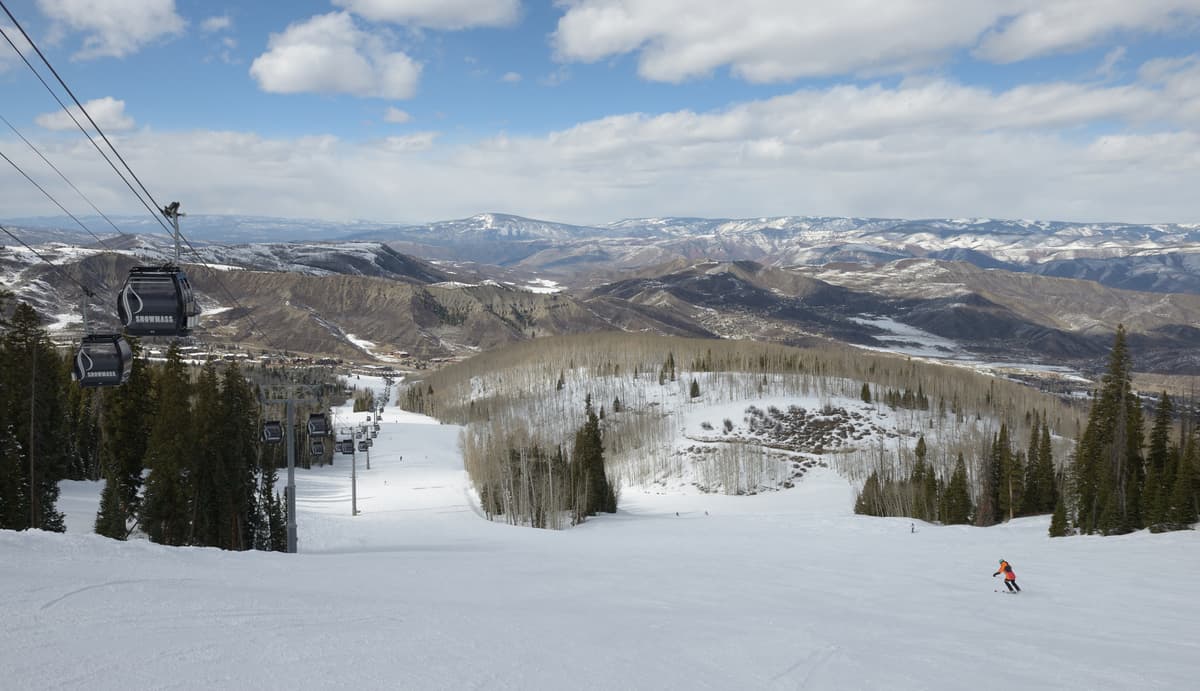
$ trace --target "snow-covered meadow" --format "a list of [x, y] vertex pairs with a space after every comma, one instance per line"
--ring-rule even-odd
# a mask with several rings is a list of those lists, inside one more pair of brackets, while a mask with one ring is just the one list
[[[1200, 565], [1200, 536], [1196, 532], [1048, 539], [1046, 518], [1021, 519], [995, 528], [949, 527], [852, 515], [853, 487], [829, 468], [814, 468], [792, 489], [744, 497], [674, 492], [660, 486], [623, 488], [620, 511], [566, 531], [532, 530], [484, 520], [463, 469], [456, 428], [388, 406], [367, 468], [358, 453], [358, 516], [351, 516], [349, 456], [338, 456], [332, 466], [297, 471], [299, 554], [235, 553], [203, 548], [165, 548], [142, 541], [119, 543], [89, 534], [98, 486], [66, 482], [61, 507], [68, 514], [68, 535], [0, 532], [0, 686], [15, 689], [247, 688], [550, 689], [1192, 689], [1200, 675], [1199, 602], [1192, 590]], [[1025, 592], [1003, 597], [992, 575], [1001, 556], [1012, 562]], [[337, 425], [356, 414], [340, 410]]]

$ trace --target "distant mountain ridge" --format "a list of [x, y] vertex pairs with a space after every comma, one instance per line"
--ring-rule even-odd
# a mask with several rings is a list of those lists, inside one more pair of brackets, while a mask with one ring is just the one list
[[[1091, 367], [1107, 347], [1118, 322], [1127, 325], [1142, 365], [1159, 372], [1200, 372], [1200, 225], [1081, 224], [971, 219], [923, 221], [794, 217], [731, 220], [685, 218], [629, 219], [602, 226], [572, 226], [500, 214], [482, 214], [471, 218], [418, 226], [351, 224], [322, 226], [343, 235], [334, 240], [225, 245], [190, 236], [200, 261], [188, 250], [184, 259], [206, 312], [203, 337], [259, 346], [270, 340], [302, 352], [364, 358], [401, 351], [428, 358], [454, 356], [536, 336], [610, 329], [794, 343], [825, 339], [936, 357], [1014, 359]], [[38, 250], [63, 271], [111, 296], [130, 265], [172, 261], [174, 245], [165, 233], [106, 237], [103, 249], [90, 237], [62, 229], [47, 233]], [[82, 297], [76, 286], [21, 247], [0, 245], [0, 284], [33, 304], [68, 336]], [[112, 304], [91, 304], [90, 317], [97, 326], [112, 322]], [[215, 228], [188, 216], [185, 229]], [[269, 338], [253, 333], [246, 309]], [[37, 229], [22, 225], [17, 232], [35, 236]]]

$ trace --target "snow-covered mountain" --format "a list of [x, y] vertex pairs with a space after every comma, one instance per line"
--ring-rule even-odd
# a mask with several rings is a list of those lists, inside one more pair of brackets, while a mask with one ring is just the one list
[[[625, 270], [665, 263], [676, 259], [733, 261], [751, 260], [773, 266], [810, 265], [838, 262], [877, 263], [924, 257], [963, 260], [984, 268], [1002, 268], [1098, 281], [1114, 287], [1162, 292], [1200, 292], [1200, 224], [1142, 224], [980, 219], [898, 219], [792, 216], [739, 219], [710, 219], [685, 217], [626, 219], [602, 225], [575, 225], [486, 212], [469, 218], [421, 224], [339, 222], [255, 217], [191, 215], [184, 218], [184, 233], [196, 243], [342, 242], [351, 240], [387, 243], [398, 251], [427, 259], [478, 263], [549, 274], [559, 279], [583, 282]], [[22, 234], [39, 240], [91, 245], [96, 242], [65, 219], [18, 219]], [[149, 216], [114, 219], [123, 230], [169, 244], [169, 235]], [[108, 227], [90, 218], [89, 227]], [[99, 234], [112, 242], [114, 233]]]

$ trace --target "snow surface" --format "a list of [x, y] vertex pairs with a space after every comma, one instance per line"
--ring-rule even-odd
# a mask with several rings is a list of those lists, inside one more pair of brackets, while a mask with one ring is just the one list
[[[350, 457], [338, 456], [334, 465], [296, 473], [300, 554], [234, 553], [204, 548], [165, 548], [142, 541], [120, 543], [89, 534], [99, 483], [64, 483], [60, 506], [67, 514], [69, 534], [0, 532], [0, 680], [10, 689], [242, 688], [532, 689], [1193, 689], [1200, 670], [1200, 601], [1192, 595], [1200, 561], [1200, 536], [1196, 532], [1048, 539], [1046, 517], [1025, 519], [986, 529], [854, 516], [851, 486], [829, 469], [815, 469], [795, 489], [746, 497], [671, 494], [659, 489], [623, 488], [620, 512], [559, 533], [514, 527], [482, 518], [456, 448], [459, 429], [388, 406], [367, 469], [358, 453], [358, 516], [350, 516]], [[1012, 561], [1025, 592], [1001, 597], [993, 573], [1000, 556]], [[337, 427], [368, 414], [336, 410]]]

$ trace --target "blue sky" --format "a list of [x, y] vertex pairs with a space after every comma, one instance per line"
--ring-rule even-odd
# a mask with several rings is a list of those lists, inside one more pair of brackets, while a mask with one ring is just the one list
[[[1192, 199], [1200, 174], [1199, 0], [743, 0], [341, 0], [229, 3], [195, 0], [4, 0], [156, 194], [181, 199], [196, 212], [421, 221], [496, 211], [585, 223], [654, 215], [755, 216], [765, 215], [970, 216], [1169, 222], [1200, 221]], [[74, 128], [63, 129], [53, 101], [5, 43], [0, 43], [0, 112], [113, 213], [132, 211], [137, 203]], [[56, 213], [10, 169], [0, 169], [0, 217]], [[0, 128], [0, 149], [53, 189], [38, 161], [7, 128]], [[9, 21], [0, 15], [0, 27], [16, 38]]]

